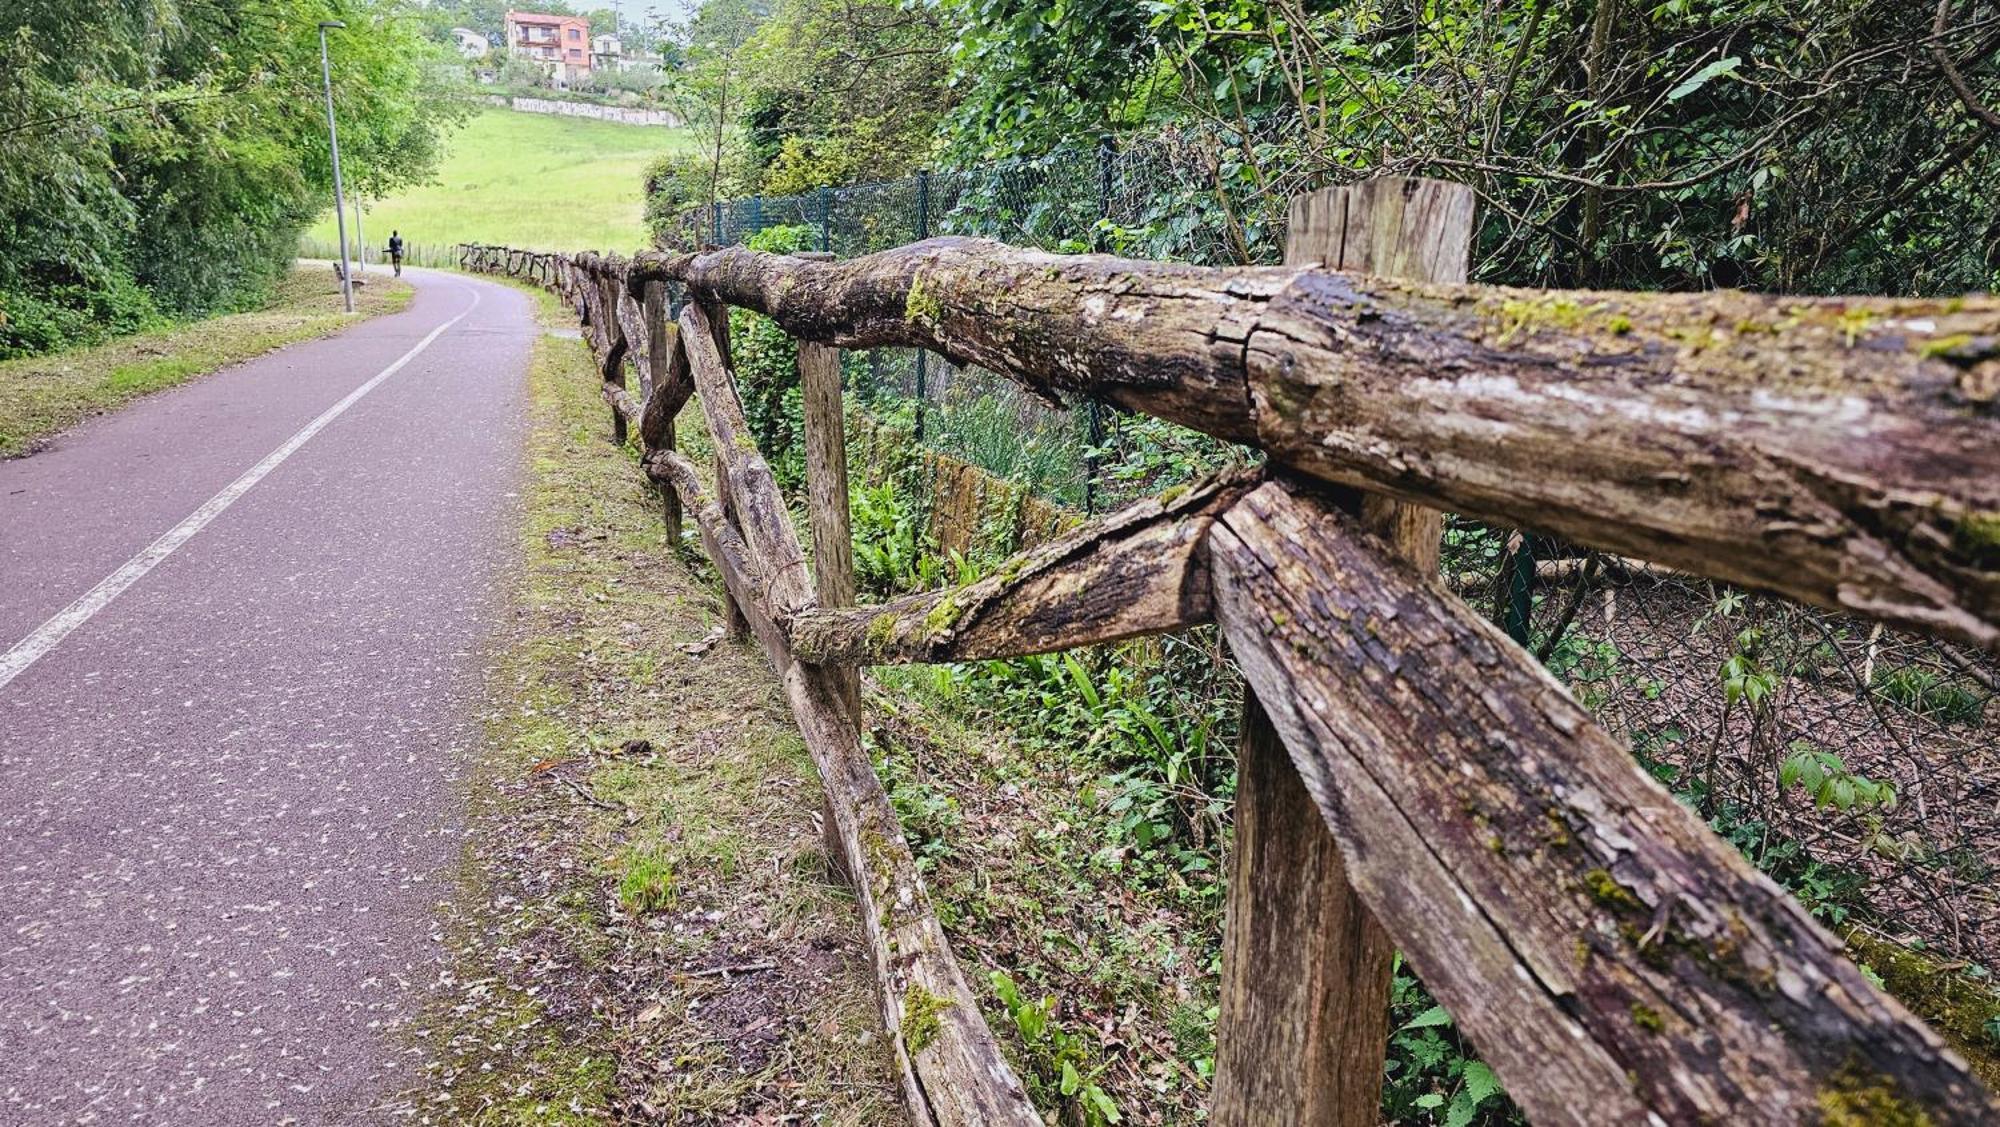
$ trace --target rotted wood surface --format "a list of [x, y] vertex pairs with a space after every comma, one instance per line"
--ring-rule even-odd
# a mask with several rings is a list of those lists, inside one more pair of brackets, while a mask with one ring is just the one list
[[746, 545], [720, 500], [707, 497], [694, 464], [677, 452], [663, 451], [651, 455], [643, 465], [648, 477], [674, 491], [686, 511], [693, 515], [705, 550], [723, 580], [725, 592], [725, 633], [734, 641], [753, 635], [781, 673], [790, 664], [784, 631], [764, 610], [763, 594], [769, 587], [768, 573]]
[[1247, 694], [1238, 753], [1238, 784], [1222, 962], [1215, 1080], [1210, 1097], [1210, 1122], [1219, 1125], [1367, 1125], [1379, 1123], [1383, 1060], [1388, 1041], [1388, 993], [1394, 946], [1348, 881], [1337, 844], [1253, 693]]
[[747, 426], [724, 351], [717, 345], [716, 320], [698, 304], [690, 304], [681, 312], [682, 340], [716, 450], [718, 487], [725, 495], [724, 507], [738, 525], [753, 554], [770, 573], [765, 605], [770, 616], [783, 622], [800, 610], [816, 605], [803, 553], [780, 491]]
[[799, 662], [784, 677], [786, 692], [829, 795], [845, 871], [851, 875], [863, 928], [880, 985], [884, 1022], [914, 1081], [912, 1122], [973, 1127], [990, 1124], [1041, 1127], [1043, 1122], [999, 1048], [951, 952], [896, 816], [842, 702], [834, 670]]
[[1211, 613], [1204, 546], [1214, 516], [1256, 485], [1254, 476], [1236, 475], [1215, 479], [1171, 497], [1145, 499], [1046, 544], [1022, 552], [972, 584], [856, 608], [823, 608], [791, 618], [788, 628], [795, 654], [804, 661], [847, 664], [879, 664], [973, 660], [1048, 652], [1180, 628], [1208, 621]]
[[1390, 281], [1294, 267], [1214, 269], [1022, 250], [953, 237], [837, 263], [812, 263], [735, 248], [698, 256], [638, 255], [632, 268], [768, 314], [793, 335], [845, 347], [920, 346], [1004, 373], [1052, 398], [1083, 392], [1269, 451], [1278, 464], [1408, 501], [1556, 534], [1595, 547], [2000, 649], [2000, 299], [1903, 300], [1777, 298], [1727, 292], [1687, 295], [1544, 291]]
[[[1353, 185], [1301, 194], [1291, 201], [1285, 263], [1296, 267], [1315, 263], [1336, 271], [1423, 282], [1462, 284], [1467, 280], [1475, 226], [1476, 196], [1467, 185], [1424, 178], [1381, 177]], [[1369, 492], [1362, 500], [1363, 522], [1427, 575], [1437, 572], [1443, 525], [1442, 512]]]
[[[1235, 846], [1231, 862], [1211, 1120], [1220, 1127], [1272, 1123], [1373, 1127], [1379, 1118], [1388, 1030], [1393, 944], [1346, 879], [1344, 863], [1253, 692], [1246, 694], [1239, 748]], [[1476, 197], [1466, 185], [1425, 179], [1379, 178], [1355, 185], [1307, 193], [1292, 199], [1285, 254], [1286, 265], [1321, 264], [1337, 270], [1445, 282], [1465, 281], [1471, 247]], [[1426, 576], [1436, 572], [1443, 518], [1438, 511], [1369, 493], [1358, 500], [1361, 521]]]
[[1217, 621], [1341, 848], [1354, 887], [1535, 1123], [1864, 1122], [1887, 1111], [1938, 1124], [1992, 1123], [2000, 1107], [1936, 1035], [1869, 983], [1803, 909], [1675, 801], [1523, 651], [1390, 554], [1351, 517], [1296, 489], [1272, 482], [1220, 516], [1210, 537]]
[[[679, 339], [679, 326], [671, 317], [666, 283], [658, 281], [643, 283], [643, 327], [649, 343], [646, 352], [647, 392], [638, 425], [643, 456], [676, 449], [676, 417], [693, 389], [687, 359]], [[679, 546], [683, 533], [683, 519], [678, 492], [669, 486], [661, 490], [664, 523], [669, 544]]]
[[[852, 607], [856, 598], [840, 353], [829, 346], [801, 342], [796, 352], [800, 377], [808, 517], [813, 550], [812, 575], [820, 608]], [[860, 670], [851, 667], [834, 671], [829, 677], [839, 683], [844, 704], [858, 720], [860, 713]]]

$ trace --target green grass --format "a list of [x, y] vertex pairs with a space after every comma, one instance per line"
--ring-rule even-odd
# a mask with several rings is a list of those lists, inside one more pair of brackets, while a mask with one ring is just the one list
[[[443, 247], [458, 242], [478, 242], [550, 250], [632, 251], [649, 245], [643, 222], [643, 176], [646, 165], [659, 154], [693, 146], [686, 130], [621, 125], [578, 118], [490, 109], [477, 114], [453, 139], [436, 181], [370, 204], [363, 217], [370, 254], [379, 254], [393, 229], [419, 248]], [[306, 234], [308, 248], [335, 247], [335, 222], [330, 212]]]
[[212, 318], [115, 339], [96, 346], [0, 362], [0, 459], [31, 452], [42, 439], [130, 400], [299, 341], [325, 335], [364, 317], [401, 310], [413, 295], [409, 285], [371, 274], [368, 285], [356, 289], [356, 318], [342, 312], [339, 288], [331, 271], [322, 265], [296, 269], [281, 282], [271, 304], [264, 309]]

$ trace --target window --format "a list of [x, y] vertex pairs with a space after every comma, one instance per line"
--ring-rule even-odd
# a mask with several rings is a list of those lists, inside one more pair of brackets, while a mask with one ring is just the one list
[[571, 27], [568, 31], [568, 36], [570, 40], [575, 41], [581, 39], [581, 33], [579, 29]]
[[576, 48], [570, 48], [568, 52], [570, 58], [575, 59], [580, 59], [582, 54], [581, 50]]

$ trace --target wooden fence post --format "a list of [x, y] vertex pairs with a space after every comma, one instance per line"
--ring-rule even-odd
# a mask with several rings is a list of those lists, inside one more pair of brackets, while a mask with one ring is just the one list
[[[853, 606], [856, 598], [845, 440], [840, 351], [828, 345], [799, 341], [798, 356], [803, 409], [808, 503], [813, 549], [813, 575], [821, 607]], [[859, 722], [859, 668], [848, 666], [833, 675], [849, 709]], [[833, 259], [831, 253], [808, 252], [797, 257], [825, 261]]]
[[[1301, 1124], [1373, 1127], [1379, 1118], [1393, 945], [1350, 885], [1333, 838], [1254, 695], [1244, 708], [1239, 758], [1235, 849], [1231, 864], [1211, 1122], [1221, 1127], [1243, 1124]], [[1330, 268], [1437, 282], [1463, 282], [1471, 243], [1474, 196], [1468, 187], [1439, 181], [1385, 177], [1348, 188], [1324, 189], [1292, 200], [1286, 263], [1324, 262]], [[1429, 574], [1437, 570], [1441, 514], [1368, 495], [1362, 511], [1369, 526]]]

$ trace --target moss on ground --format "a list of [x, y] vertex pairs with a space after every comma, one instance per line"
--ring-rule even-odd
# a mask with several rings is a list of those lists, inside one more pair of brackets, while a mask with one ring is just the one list
[[1855, 927], [1846, 934], [1849, 957], [1873, 970], [1887, 990], [1921, 1018], [1965, 1057], [1975, 1074], [1992, 1089], [2000, 1091], [2000, 991], [1990, 977], [1978, 980], [1927, 954], [1875, 936]]
[[375, 276], [355, 291], [356, 317], [343, 313], [339, 288], [329, 269], [301, 266], [282, 280], [271, 304], [260, 310], [223, 316], [113, 340], [97, 346], [0, 362], [0, 458], [31, 453], [42, 441], [88, 418], [154, 391], [162, 390], [296, 342], [323, 336], [368, 317], [399, 311], [407, 306], [414, 292], [408, 283]]

